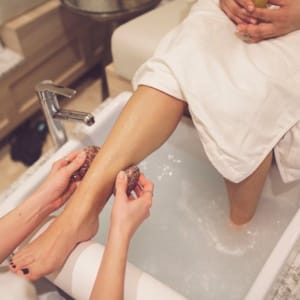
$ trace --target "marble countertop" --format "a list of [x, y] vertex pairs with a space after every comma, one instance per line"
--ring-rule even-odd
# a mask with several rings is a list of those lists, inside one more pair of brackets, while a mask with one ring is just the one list
[[266, 300], [300, 300], [300, 244], [300, 240], [291, 252], [287, 260], [275, 282], [270, 290], [269, 294]]

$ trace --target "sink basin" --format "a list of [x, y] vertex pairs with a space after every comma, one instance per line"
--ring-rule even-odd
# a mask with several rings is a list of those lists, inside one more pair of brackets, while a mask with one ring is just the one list
[[[94, 113], [96, 121], [96, 126], [92, 127], [87, 127], [81, 124], [76, 127], [70, 140], [55, 152], [53, 149], [47, 153], [6, 191], [0, 195], [0, 217], [22, 202], [24, 198], [31, 194], [47, 175], [53, 163], [70, 152], [88, 145], [96, 144], [101, 145], [104, 141], [118, 115], [132, 93], [125, 92], [115, 99], [106, 100]], [[74, 298], [84, 300], [88, 299], [100, 264], [104, 249], [104, 246], [97, 241], [91, 241], [80, 244], [69, 257], [63, 268], [59, 272], [49, 275], [47, 278], [52, 282]], [[184, 300], [185, 298], [151, 276], [136, 267], [130, 263], [127, 262], [125, 291], [126, 299], [135, 299], [148, 300], [157, 299]], [[46, 229], [55, 217], [55, 214], [47, 219], [45, 222], [35, 233], [31, 238], [33, 239]], [[84, 271], [84, 278], [82, 275]]]
[[[298, 209], [300, 190], [299, 183], [283, 184], [275, 165], [271, 169], [255, 216], [252, 222], [238, 229], [230, 225], [228, 220], [229, 208], [222, 177], [215, 170], [206, 157], [190, 118], [183, 118], [176, 130], [167, 142], [158, 150], [140, 163], [140, 168], [155, 184], [155, 196], [150, 218], [141, 227], [133, 238], [130, 249], [125, 284], [125, 300], [182, 299], [198, 300], [223, 299], [225, 294], [228, 300], [248, 299], [262, 300], [270, 289], [280, 268], [284, 265], [287, 252], [291, 251], [284, 244], [291, 231], [290, 224], [300, 224], [300, 215]], [[8, 211], [24, 199], [40, 182], [47, 174], [53, 162], [73, 150], [89, 145], [101, 145], [104, 141], [119, 114], [131, 93], [123, 93], [114, 99], [107, 100], [94, 113], [96, 124], [91, 127], [77, 127], [74, 137], [56, 152], [32, 174], [26, 180], [20, 187], [15, 189], [0, 205], [0, 215]], [[101, 214], [100, 231], [93, 240], [79, 245], [69, 257], [62, 270], [47, 277], [51, 281], [76, 299], [88, 300], [101, 259], [109, 225], [110, 212], [112, 201], [110, 199]], [[269, 276], [261, 276], [265, 269], [264, 265], [274, 266], [271, 260], [274, 248], [276, 248], [276, 269], [268, 268]], [[255, 289], [257, 278], [264, 278], [259, 283], [260, 296]], [[292, 236], [295, 243], [299, 238], [299, 225], [298, 232]], [[46, 225], [39, 230], [45, 230]]]

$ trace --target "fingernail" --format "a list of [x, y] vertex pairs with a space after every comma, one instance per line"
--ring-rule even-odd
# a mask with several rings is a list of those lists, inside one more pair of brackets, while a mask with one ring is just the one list
[[237, 28], [236, 32], [238, 35], [242, 35], [243, 33], [243, 29], [241, 28]]
[[253, 11], [254, 10], [254, 6], [252, 5], [248, 5], [248, 9], [249, 11]]
[[84, 150], [83, 150], [79, 153], [78, 158], [82, 158], [86, 156], [86, 154]]
[[120, 171], [118, 175], [118, 177], [120, 180], [124, 180], [126, 175], [124, 171]]
[[21, 269], [24, 275], [27, 275], [29, 273], [29, 269], [27, 268], [23, 268], [25, 269]]

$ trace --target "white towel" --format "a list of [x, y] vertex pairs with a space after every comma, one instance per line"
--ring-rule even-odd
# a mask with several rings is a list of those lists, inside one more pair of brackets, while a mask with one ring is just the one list
[[6, 300], [37, 300], [38, 298], [34, 287], [32, 284], [8, 271], [4, 272], [0, 271], [0, 293], [1, 299]]
[[186, 19], [178, 26], [164, 37], [153, 57], [140, 67], [133, 80], [133, 86], [144, 85], [153, 87], [187, 102], [194, 122], [207, 155], [211, 162], [224, 177], [234, 182], [240, 182], [250, 175], [273, 149], [282, 179], [286, 182], [300, 179], [300, 161], [297, 157], [300, 153], [300, 31], [296, 31], [285, 36], [278, 38], [251, 44], [243, 42], [235, 33], [235, 26], [219, 7], [218, 0], [199, 0], [192, 8]]

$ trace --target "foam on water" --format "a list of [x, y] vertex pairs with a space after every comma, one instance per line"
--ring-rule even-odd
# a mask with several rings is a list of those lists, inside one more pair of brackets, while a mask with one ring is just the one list
[[[262, 266], [298, 207], [298, 201], [293, 200], [295, 188], [291, 187], [285, 189], [281, 193], [277, 188], [281, 184], [275, 168], [268, 180], [255, 217], [251, 223], [238, 228], [232, 225], [229, 220], [229, 207], [223, 180], [220, 176], [206, 159], [196, 133], [189, 121], [184, 121], [166, 144], [140, 164], [141, 169], [155, 184], [155, 194], [151, 216], [139, 229], [133, 239], [130, 247], [129, 260], [136, 265], [192, 300], [200, 300], [221, 299], [234, 300], [243, 299]], [[102, 213], [100, 219], [100, 232], [96, 238], [105, 244], [106, 234], [108, 228], [111, 205], [111, 200]]]

